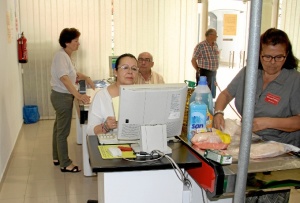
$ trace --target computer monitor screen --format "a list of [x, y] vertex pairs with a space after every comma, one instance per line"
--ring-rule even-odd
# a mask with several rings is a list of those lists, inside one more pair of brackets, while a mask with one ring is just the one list
[[140, 139], [141, 131], [141, 126], [166, 125], [167, 137], [179, 136], [181, 133], [185, 108], [187, 92], [187, 85], [184, 83], [178, 83], [174, 84], [152, 84], [130, 85], [121, 85], [120, 88], [119, 109], [118, 122], [118, 140], [131, 140]]
[[110, 75], [112, 78], [113, 74], [113, 69], [115, 69], [116, 61], [119, 56], [109, 56], [109, 61]]

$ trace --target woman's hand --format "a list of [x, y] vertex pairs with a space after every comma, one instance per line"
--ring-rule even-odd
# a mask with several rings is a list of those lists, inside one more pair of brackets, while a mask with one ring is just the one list
[[85, 94], [79, 94], [79, 98], [77, 98], [77, 99], [85, 104], [91, 103], [90, 102], [90, 96], [89, 96]]
[[88, 76], [85, 80], [88, 85], [94, 90], [95, 90], [95, 85], [91, 78], [89, 77]]
[[104, 123], [109, 130], [112, 130], [117, 128], [117, 122], [115, 118], [116, 117], [110, 116], [109, 115], [105, 121], [105, 123]]
[[223, 114], [216, 114], [213, 119], [213, 124], [214, 128], [218, 129], [222, 131], [224, 128], [225, 130], [225, 122]]
[[268, 124], [270, 120], [270, 117], [257, 117], [259, 118], [254, 118], [253, 121], [252, 131], [255, 132], [263, 130], [268, 128]]

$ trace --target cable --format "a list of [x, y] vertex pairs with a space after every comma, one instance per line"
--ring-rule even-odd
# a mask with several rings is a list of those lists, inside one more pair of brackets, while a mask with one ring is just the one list
[[[124, 160], [132, 162], [136, 162], [140, 163], [151, 162], [157, 161], [165, 157], [165, 158], [169, 159], [168, 160], [171, 164], [174, 170], [176, 175], [181, 182], [190, 189], [192, 188], [192, 185], [190, 181], [187, 177], [182, 171], [176, 163], [170, 156], [165, 154], [159, 150], [153, 150], [150, 154], [145, 152], [142, 152], [146, 154], [145, 155], [146, 160], [140, 160], [124, 158], [122, 159]], [[160, 157], [155, 158], [153, 158], [157, 156], [157, 155]], [[152, 159], [147, 159], [148, 157]], [[147, 156], [148, 155], [150, 156]]]
[[174, 169], [176, 175], [181, 182], [190, 189], [191, 189], [192, 184], [191, 184], [190, 180], [186, 177], [182, 171], [176, 163], [170, 156], [165, 154], [162, 152], [158, 150], [154, 150], [150, 153], [152, 154], [156, 153], [162, 157], [164, 157], [168, 159]]
[[202, 197], [203, 203], [206, 203], [206, 199], [204, 198], [204, 194], [203, 190], [205, 189], [200, 188], [202, 195]]
[[[230, 103], [229, 104], [229, 105], [236, 115], [241, 119], [242, 119], [241, 115], [234, 109]], [[217, 82], [215, 82], [215, 86], [217, 87], [220, 92], [222, 92], [222, 91]]]
[[163, 158], [164, 157], [157, 157], [159, 158], [151, 159], [142, 160], [130, 159], [124, 158], [122, 159], [128, 161], [132, 162], [136, 162], [141, 163], [150, 162], [157, 161]]

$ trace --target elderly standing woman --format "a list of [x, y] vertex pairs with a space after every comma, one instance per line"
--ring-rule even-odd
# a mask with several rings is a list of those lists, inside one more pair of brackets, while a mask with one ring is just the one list
[[[286, 33], [280, 29], [271, 28], [261, 35], [260, 40], [260, 52], [257, 83], [255, 99], [255, 104], [253, 124], [253, 131], [265, 140], [270, 140], [294, 145], [300, 148], [300, 74], [297, 70], [298, 64], [298, 59], [294, 56], [291, 43]], [[231, 82], [225, 90], [221, 92], [217, 99], [215, 106], [214, 127], [219, 129], [224, 126], [223, 110], [232, 99], [235, 98], [235, 105], [239, 113], [242, 115], [244, 94], [245, 74], [245, 68], [243, 68]]]
[[95, 95], [92, 103], [89, 108], [88, 120], [87, 133], [89, 135], [93, 135], [102, 133], [106, 133], [110, 131], [116, 131], [117, 126], [117, 122], [115, 117], [113, 108], [112, 99], [119, 96], [119, 89], [120, 85], [130, 85], [134, 84], [134, 82], [137, 76], [139, 69], [137, 65], [137, 59], [131, 54], [126, 53], [118, 57], [116, 61], [116, 67], [114, 71], [114, 74], [117, 79], [115, 83], [110, 85], [102, 90], [98, 91]]
[[50, 98], [56, 114], [56, 116], [53, 128], [53, 161], [54, 165], [60, 165], [61, 169], [61, 172], [70, 172], [75, 173], [81, 171], [78, 166], [74, 165], [68, 154], [68, 146], [67, 139], [69, 135], [71, 126], [73, 102], [74, 98], [75, 98], [84, 103], [89, 103], [90, 97], [84, 94], [80, 94], [75, 81], [83, 80], [95, 90], [94, 84], [91, 78], [77, 71], [71, 57], [73, 52], [78, 50], [80, 44], [79, 42], [80, 32], [74, 28], [65, 28], [60, 32], [59, 43], [62, 47], [54, 56], [51, 67], [51, 81], [50, 81], [52, 89]]

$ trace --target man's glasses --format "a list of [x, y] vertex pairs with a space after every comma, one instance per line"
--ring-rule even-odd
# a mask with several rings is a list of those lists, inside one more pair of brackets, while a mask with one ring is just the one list
[[151, 62], [151, 59], [149, 58], [138, 58], [138, 62], [141, 63], [144, 61], [145, 62]]
[[134, 72], [138, 72], [139, 70], [140, 69], [136, 66], [129, 67], [129, 65], [125, 64], [119, 67], [119, 68], [127, 72], [129, 71], [129, 69]]
[[262, 58], [265, 62], [269, 62], [273, 60], [273, 58], [275, 62], [280, 62], [285, 61], [283, 60], [287, 57], [282, 55], [275, 56], [265, 55], [260, 56], [262, 57]]

